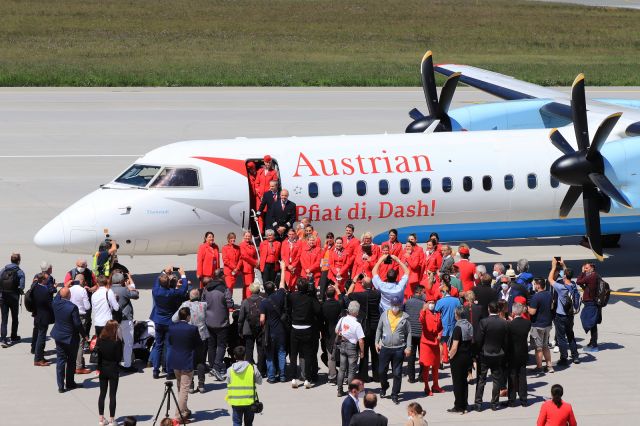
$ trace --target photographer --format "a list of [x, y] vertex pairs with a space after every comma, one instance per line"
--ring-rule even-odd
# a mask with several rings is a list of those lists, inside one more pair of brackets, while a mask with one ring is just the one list
[[[405, 289], [409, 276], [409, 268], [403, 263], [396, 256], [387, 254], [382, 254], [374, 267], [372, 272], [374, 276], [372, 280], [373, 286], [381, 293], [380, 310], [381, 313], [387, 310], [391, 307], [390, 301], [395, 296], [403, 298]], [[399, 282], [396, 281], [398, 274], [396, 270], [397, 269], [389, 268], [386, 274], [386, 281], [383, 281], [379, 275], [379, 269], [383, 262], [387, 265], [391, 264], [390, 260], [392, 260], [399, 264], [403, 271], [403, 275]]]
[[115, 262], [115, 258], [118, 247], [115, 240], [107, 238], [105, 241], [100, 244], [98, 250], [94, 255], [92, 269], [96, 275], [103, 275], [107, 277], [110, 275], [112, 266]]
[[[152, 291], [153, 303], [153, 307], [150, 318], [154, 323], [155, 327], [155, 339], [151, 355], [151, 361], [153, 365], [153, 375], [154, 379], [159, 378], [160, 366], [162, 358], [162, 354], [166, 347], [165, 359], [168, 358], [171, 349], [168, 344], [167, 334], [169, 327], [172, 323], [172, 317], [174, 313], [186, 298], [188, 290], [188, 282], [183, 267], [176, 268], [180, 279], [175, 274], [176, 267], [169, 266], [162, 271], [155, 281]], [[167, 379], [172, 379], [175, 377], [172, 370], [166, 369], [167, 373]]]
[[133, 360], [133, 349], [134, 331], [133, 326], [134, 312], [131, 300], [139, 299], [139, 293], [136, 289], [135, 284], [132, 279], [130, 274], [126, 274], [126, 280], [124, 272], [115, 269], [112, 275], [112, 287], [111, 289], [116, 296], [121, 312], [120, 329], [124, 345], [123, 360], [123, 364], [122, 369], [127, 372], [139, 372], [132, 364]]
[[229, 314], [229, 310], [233, 308], [234, 304], [231, 293], [226, 286], [224, 279], [224, 272], [221, 268], [214, 272], [214, 279], [205, 278], [203, 282], [205, 286], [202, 295], [202, 301], [207, 302], [206, 311], [206, 317], [205, 321], [209, 332], [208, 348], [209, 362], [211, 370], [211, 374], [219, 381], [225, 380], [225, 371], [223, 361], [228, 339]]
[[297, 282], [297, 292], [288, 293], [288, 305], [292, 322], [290, 338], [290, 358], [292, 369], [292, 387], [297, 389], [298, 385], [297, 376], [298, 378], [297, 366], [298, 354], [301, 355], [304, 361], [304, 368], [303, 375], [305, 388], [310, 388], [313, 386], [312, 379], [312, 372], [314, 364], [313, 359], [317, 352], [313, 352], [315, 347], [314, 342], [321, 311], [321, 307], [315, 295], [315, 287], [307, 279], [299, 278]]
[[573, 270], [566, 267], [562, 259], [553, 258], [551, 270], [548, 277], [548, 280], [556, 294], [557, 302], [553, 318], [553, 322], [555, 327], [555, 334], [560, 351], [561, 356], [558, 365], [568, 365], [568, 347], [571, 351], [572, 359], [574, 364], [579, 364], [580, 362], [573, 328], [574, 324], [574, 315], [576, 308], [576, 301], [579, 305], [580, 297], [577, 286], [572, 280], [573, 276]]

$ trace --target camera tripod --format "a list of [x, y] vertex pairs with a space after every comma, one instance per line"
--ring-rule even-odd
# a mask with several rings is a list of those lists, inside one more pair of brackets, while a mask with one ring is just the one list
[[176, 396], [173, 390], [173, 381], [165, 381], [165, 388], [162, 401], [159, 407], [152, 426], [155, 426], [163, 406], [164, 406], [166, 399], [166, 407], [165, 418], [169, 418], [170, 406], [171, 397], [172, 398], [178, 410], [180, 417], [181, 423], [185, 425], [185, 419], [182, 411], [180, 411]]

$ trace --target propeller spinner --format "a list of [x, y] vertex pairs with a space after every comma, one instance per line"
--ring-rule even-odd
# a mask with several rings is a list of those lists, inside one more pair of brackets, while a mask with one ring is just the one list
[[409, 116], [414, 120], [406, 129], [406, 133], [420, 133], [425, 131], [435, 119], [440, 121], [435, 130], [436, 132], [451, 131], [451, 120], [447, 113], [461, 73], [454, 73], [448, 77], [441, 91], [440, 99], [438, 99], [432, 55], [432, 51], [427, 51], [422, 59], [421, 66], [421, 79], [429, 114], [427, 117], [415, 108], [409, 112]]
[[604, 119], [598, 128], [591, 144], [589, 142], [584, 79], [584, 74], [579, 74], [572, 85], [571, 105], [574, 129], [578, 146], [578, 152], [571, 146], [557, 129], [552, 130], [549, 137], [553, 145], [564, 154], [551, 165], [550, 172], [556, 179], [570, 187], [561, 204], [559, 214], [562, 219], [568, 215], [578, 198], [582, 195], [587, 237], [593, 252], [599, 260], [603, 260], [603, 254], [600, 221], [600, 209], [606, 209], [611, 199], [626, 207], [631, 208], [630, 202], [613, 184], [604, 174], [604, 161], [600, 151], [606, 140], [622, 114], [618, 113], [613, 114]]

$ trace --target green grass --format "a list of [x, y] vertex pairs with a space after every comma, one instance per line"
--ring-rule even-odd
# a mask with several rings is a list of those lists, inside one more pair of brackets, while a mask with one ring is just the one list
[[640, 85], [640, 10], [594, 8], [513, 0], [217, 0], [55, 0], [2, 0], [0, 4], [0, 86], [395, 86], [419, 86], [419, 62], [426, 49], [434, 50], [435, 62], [455, 62], [479, 66], [544, 85], [568, 85], [578, 72], [585, 72], [588, 85]]

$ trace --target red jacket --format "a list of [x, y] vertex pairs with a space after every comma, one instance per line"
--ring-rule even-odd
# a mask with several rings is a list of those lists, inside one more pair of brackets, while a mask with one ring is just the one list
[[388, 245], [389, 247], [389, 253], [396, 256], [396, 257], [401, 258], [401, 256], [404, 250], [403, 249], [403, 244], [397, 241], [396, 240], [393, 244], [388, 241], [387, 241], [382, 244], [383, 245]]
[[343, 241], [343, 247], [349, 252], [352, 257], [357, 250], [357, 249], [360, 244], [360, 240], [358, 240], [354, 235], [349, 241], [346, 236], [346, 235], [342, 237]]
[[420, 282], [422, 274], [423, 269], [422, 258], [420, 251], [414, 249], [409, 257], [405, 251], [401, 258], [405, 265], [410, 269], [408, 283], [412, 284]]
[[257, 195], [261, 199], [264, 193], [270, 190], [269, 182], [274, 181], [278, 181], [278, 175], [277, 171], [273, 169], [267, 170], [262, 166], [258, 171], [256, 177], [256, 181], [255, 186]]
[[243, 273], [253, 273], [254, 268], [258, 267], [258, 258], [255, 246], [253, 244], [243, 241], [239, 244], [242, 265], [242, 269]]
[[284, 261], [288, 271], [289, 271], [288, 266], [294, 266], [294, 275], [299, 275], [300, 271], [300, 264], [301, 246], [300, 241], [297, 240], [291, 244], [288, 239], [280, 243], [280, 258]]
[[319, 278], [321, 274], [320, 265], [322, 254], [321, 249], [317, 245], [310, 248], [307, 243], [305, 246], [301, 247], [300, 261], [301, 265], [301, 275], [307, 277], [307, 270], [309, 270], [313, 275], [315, 279]]
[[196, 276], [200, 277], [209, 276], [209, 277], [213, 276], [214, 271], [219, 268], [219, 250], [216, 244], [212, 246], [206, 243], [202, 243], [199, 247], [197, 254]]
[[434, 252], [430, 254], [427, 252], [425, 252], [425, 272], [428, 271], [435, 272], [439, 271], [442, 264], [442, 256], [440, 252], [434, 250]]
[[267, 258], [271, 255], [275, 258], [275, 270], [279, 272], [279, 264], [281, 247], [281, 243], [275, 240], [271, 242], [263, 240], [260, 245], [259, 249], [260, 255], [260, 270], [263, 271], [267, 262]]
[[363, 259], [364, 252], [361, 245], [356, 246], [355, 250], [352, 256], [353, 260], [353, 264], [351, 274], [352, 278], [355, 280], [358, 275], [362, 273], [371, 278], [373, 278], [372, 274], [372, 270], [375, 265], [379, 259], [380, 255], [380, 247], [374, 244], [371, 244], [371, 254], [367, 260]]
[[348, 272], [352, 266], [353, 260], [352, 256], [345, 247], [340, 253], [334, 248], [329, 255], [329, 265], [328, 278], [335, 283], [337, 283], [336, 276], [338, 273], [341, 277], [341, 284], [343, 287], [345, 282], [348, 277]]
[[240, 247], [234, 244], [228, 244], [223, 246], [222, 253], [222, 258], [224, 266], [224, 271], [225, 275], [231, 275], [233, 270], [240, 271], [243, 269], [241, 258], [241, 254]]
[[462, 259], [454, 264], [454, 265], [458, 267], [460, 273], [459, 278], [462, 283], [464, 292], [471, 290], [475, 286], [475, 281], [476, 265], [468, 260], [466, 259]]
[[542, 404], [536, 425], [539, 426], [576, 426], [577, 422], [571, 406], [570, 404], [563, 401], [562, 405], [558, 407], [550, 400]]

